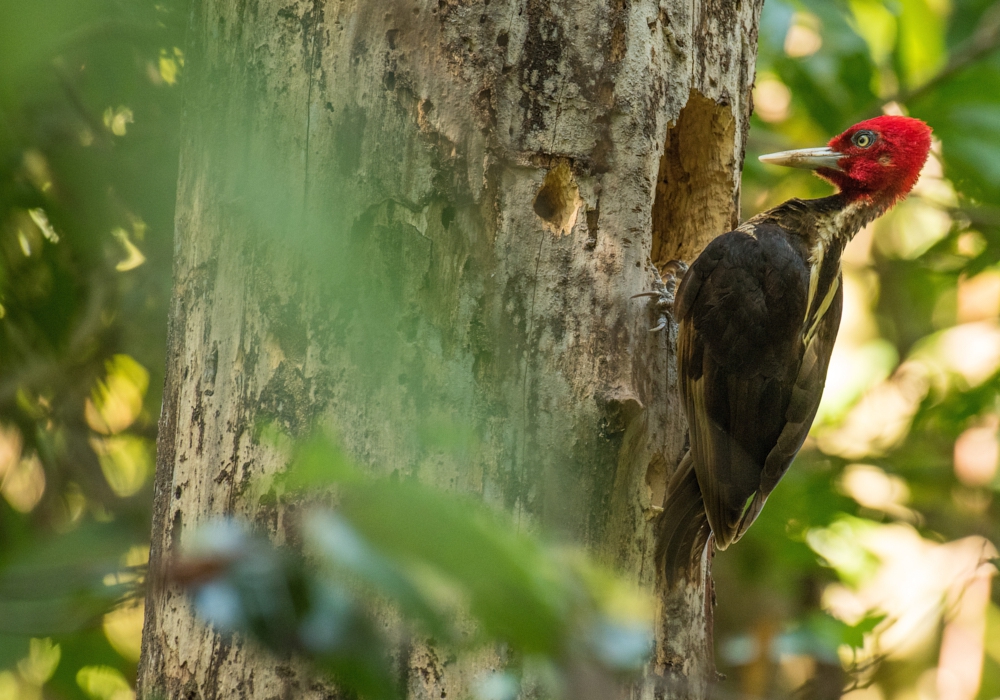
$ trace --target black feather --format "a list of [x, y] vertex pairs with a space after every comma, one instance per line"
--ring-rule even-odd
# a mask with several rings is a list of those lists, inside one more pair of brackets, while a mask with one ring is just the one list
[[[818, 408], [841, 315], [840, 254], [862, 219], [852, 216], [843, 199], [833, 197], [809, 202], [794, 199], [711, 241], [689, 270], [678, 288], [675, 312], [680, 323], [678, 362], [682, 397], [689, 423], [691, 448], [672, 479], [658, 529], [657, 561], [668, 576], [688, 566], [700, 555], [711, 534], [720, 550], [739, 539], [759, 514], [770, 493], [800, 449]], [[844, 230], [831, 237], [832, 221], [848, 221]], [[810, 300], [810, 276], [816, 288]]]
[[668, 487], [664, 510], [658, 517], [655, 560], [659, 571], [665, 572], [666, 581], [676, 581], [699, 559], [707, 543], [710, 531], [690, 452], [688, 452], [678, 467]]

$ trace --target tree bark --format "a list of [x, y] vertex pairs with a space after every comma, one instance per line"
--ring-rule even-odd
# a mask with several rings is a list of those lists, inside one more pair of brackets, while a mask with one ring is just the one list
[[[633, 697], [702, 698], [714, 674], [710, 637], [711, 594], [707, 560], [683, 582], [657, 580], [651, 517], [684, 447], [686, 426], [676, 389], [673, 327], [651, 335], [655, 319], [646, 302], [629, 298], [652, 287], [658, 267], [675, 258], [691, 260], [709, 239], [735, 226], [761, 0], [483, 0], [340, 0], [201, 0], [192, 15], [176, 221], [175, 280], [157, 468], [151, 567], [158, 571], [188, 531], [214, 514], [236, 512], [264, 526], [277, 542], [288, 540], [295, 507], [268, 485], [289, 455], [260, 434], [267, 423], [297, 438], [317, 427], [335, 432], [348, 451], [372, 473], [399, 475], [479, 497], [512, 514], [523, 530], [544, 530], [586, 545], [602, 560], [658, 591], [657, 653], [644, 680], [629, 691]], [[194, 618], [181, 592], [159, 582], [149, 590], [139, 686], [145, 696], [216, 698], [327, 697], [327, 692], [296, 669], [271, 662], [240, 642], [225, 642]], [[401, 673], [411, 698], [465, 697], [475, 673], [494, 659], [448, 662], [422, 643], [401, 652]]]

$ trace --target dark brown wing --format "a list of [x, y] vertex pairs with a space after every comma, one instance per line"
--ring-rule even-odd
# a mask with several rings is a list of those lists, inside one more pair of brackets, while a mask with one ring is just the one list
[[[777, 457], [769, 463], [769, 456], [780, 442], [783, 455], [797, 434], [782, 438], [789, 421], [787, 417], [795, 397], [795, 412], [808, 429], [823, 385], [807, 388], [805, 397], [796, 383], [803, 358], [802, 328], [806, 310], [809, 276], [805, 251], [798, 238], [773, 225], [762, 225], [751, 235], [736, 230], [715, 239], [695, 262], [678, 289], [677, 311], [681, 322], [678, 355], [682, 394], [689, 420], [691, 453], [706, 512], [718, 546], [723, 549], [740, 536], [747, 506], [760, 493], [764, 499], [788, 465]], [[765, 493], [761, 484], [766, 472], [770, 486]], [[797, 441], [791, 457], [802, 443]]]
[[656, 523], [657, 530], [655, 559], [659, 570], [665, 574], [667, 582], [672, 583], [679, 579], [679, 573], [686, 571], [691, 564], [698, 560], [706, 545], [709, 533], [709, 528], [699, 484], [693, 468], [692, 455], [688, 451], [676, 469], [667, 487], [667, 499]]
[[771, 492], [787, 470], [803, 443], [814, 420], [823, 392], [833, 346], [837, 336], [842, 315], [843, 296], [842, 277], [838, 276], [831, 304], [820, 321], [814, 337], [807, 344], [785, 416], [786, 423], [775, 445], [766, 458], [759, 488], [750, 506], [742, 518], [733, 541], [737, 541], [755, 521]]

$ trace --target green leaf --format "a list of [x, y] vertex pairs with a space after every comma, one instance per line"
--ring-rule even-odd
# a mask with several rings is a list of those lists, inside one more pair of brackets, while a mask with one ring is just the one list
[[898, 29], [899, 34], [898, 45], [899, 58], [905, 85], [912, 89], [927, 81], [943, 67], [947, 59], [945, 44], [945, 33], [947, 24], [945, 19], [932, 10], [927, 0], [899, 0], [903, 11], [899, 14]]
[[399, 568], [372, 547], [345, 520], [335, 513], [317, 510], [307, 516], [304, 524], [305, 538], [309, 550], [318, 556], [333, 569], [332, 574], [348, 572], [398, 605], [404, 613], [424, 623], [429, 633], [440, 639], [448, 639], [450, 632], [439, 614], [419, 589]]
[[568, 593], [559, 572], [537, 544], [515, 533], [511, 525], [491, 516], [474, 503], [412, 484], [373, 482], [344, 488], [340, 512], [365, 538], [388, 555], [402, 562], [430, 565], [458, 584], [468, 597], [471, 611], [481, 622], [488, 633], [506, 639], [528, 653], [557, 654], [566, 626]]

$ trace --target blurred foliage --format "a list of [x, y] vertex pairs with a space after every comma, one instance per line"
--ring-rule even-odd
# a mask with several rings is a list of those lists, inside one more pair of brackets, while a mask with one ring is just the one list
[[767, 0], [763, 11], [753, 120], [744, 174], [745, 216], [794, 196], [825, 196], [830, 187], [803, 173], [762, 166], [755, 156], [771, 151], [821, 144], [856, 121], [888, 111], [923, 118], [935, 131], [934, 153], [913, 196], [859, 235], [845, 253], [845, 315], [817, 423], [806, 446], [743, 542], [715, 559], [718, 600], [716, 630], [726, 690], [748, 697], [795, 697], [839, 698], [843, 688], [858, 688], [846, 697], [868, 700], [951, 697], [991, 699], [1000, 696], [999, 627], [995, 620], [1000, 594], [989, 561], [1000, 538], [998, 454], [1000, 266], [1000, 3], [984, 0]]
[[[388, 659], [400, 638], [429, 639], [447, 656], [494, 648], [497, 641], [504, 643], [496, 664], [504, 669], [479, 678], [478, 698], [515, 698], [523, 687], [550, 697], [606, 699], [629, 672], [641, 671], [652, 649], [652, 601], [632, 587], [589, 564], [581, 551], [545, 546], [518, 532], [506, 517], [492, 512], [480, 502], [426, 488], [413, 481], [368, 478], [352, 467], [338, 448], [322, 440], [306, 445], [276, 489], [307, 501], [332, 489], [338, 502], [335, 512], [316, 506], [301, 517], [300, 549], [277, 548], [233, 520], [216, 521], [201, 528], [171, 569], [173, 577], [191, 589], [196, 611], [222, 632], [249, 634], [283, 658], [293, 651], [335, 676], [339, 684], [369, 698], [397, 697], [400, 690]], [[415, 627], [386, 612], [386, 605], [397, 610]]]
[[[1000, 698], [1000, 593], [985, 564], [1000, 538], [1000, 445], [1000, 3], [990, 0], [766, 0], [761, 25], [753, 121], [744, 176], [743, 202], [747, 216], [792, 196], [823, 196], [830, 188], [808, 174], [762, 166], [759, 153], [822, 143], [852, 123], [884, 111], [909, 113], [930, 123], [938, 140], [925, 176], [910, 199], [857, 237], [845, 256], [846, 315], [814, 435], [743, 542], [716, 558], [718, 657], [728, 676], [719, 696], [771, 697], [835, 698], [854, 685], [853, 700], [928, 698], [964, 683], [963, 697]], [[184, 1], [54, 0], [43, 4], [0, 1], [0, 487], [0, 692], [0, 698], [51, 696], [124, 700], [131, 695], [143, 611], [132, 595], [142, 576], [148, 535], [153, 445], [163, 374], [179, 128], [179, 90], [184, 81]], [[344, 647], [309, 648], [301, 626], [313, 614], [355, 630], [364, 650], [384, 643], [363, 611], [372, 607], [362, 590], [378, 591], [378, 606], [393, 605], [428, 634], [460, 651], [481, 643], [454, 619], [472, 619], [511, 648], [512, 673], [486, 679], [482, 697], [511, 697], [523, 673], [569, 682], [575, 663], [595, 664], [613, 674], [640, 651], [635, 629], [607, 625], [613, 580], [591, 570], [577, 557], [516, 536], [476, 506], [403, 484], [365, 481], [328, 444], [305, 447], [285, 489], [306, 489], [337, 463], [338, 516], [318, 510], [307, 520], [309, 548], [278, 552], [246, 532], [222, 525], [212, 533], [260, 556], [234, 558], [216, 587], [201, 585], [198, 599], [212, 617], [228, 599], [262, 604], [229, 619], [234, 629], [273, 619], [266, 605], [290, 595], [293, 626], [262, 636], [311, 654], [340, 676], [369, 668], [350, 682], [375, 694], [387, 693], [375, 656], [347, 668]], [[231, 575], [254, 562], [278, 574], [255, 578]], [[459, 440], [445, 425], [425, 439]]]
[[183, 75], [183, 26], [186, 11], [180, 2], [147, 3], [130, 0], [52, 0], [41, 4], [1, 0], [0, 5], [0, 498], [0, 698], [37, 697], [42, 684], [47, 697], [123, 699], [132, 693], [143, 609], [133, 595], [148, 549], [155, 424], [162, 386], [178, 144], [179, 92], [176, 84]]

